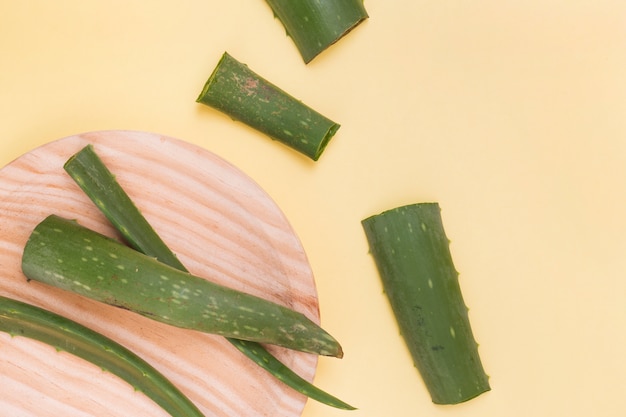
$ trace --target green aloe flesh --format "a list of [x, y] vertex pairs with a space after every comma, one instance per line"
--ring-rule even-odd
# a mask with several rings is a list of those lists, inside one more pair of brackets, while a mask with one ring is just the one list
[[319, 113], [263, 78], [225, 52], [204, 86], [196, 101], [226, 114], [234, 120], [242, 122], [255, 129], [305, 155], [313, 160], [317, 161], [331, 139], [341, 126]]
[[270, 301], [223, 286], [174, 268], [103, 235], [79, 225], [77, 221], [65, 219], [56, 215], [50, 215], [38, 224], [30, 235], [23, 252], [22, 269], [28, 279], [42, 282], [102, 302], [129, 310], [160, 322], [183, 328], [263, 343], [273, 344], [296, 350], [322, 355], [341, 357], [342, 353], [339, 343], [323, 329], [300, 313]]
[[[169, 265], [182, 271], [187, 271], [184, 266], [151, 226], [137, 207], [95, 151], [93, 145], [88, 145], [70, 157], [64, 166], [66, 171], [98, 207], [132, 247]], [[342, 409], [351, 410], [355, 408], [315, 386], [291, 370], [265, 349], [261, 344], [227, 337], [228, 341], [249, 358], [282, 382], [299, 392], [315, 400], [330, 406]]]
[[65, 351], [90, 362], [104, 370], [117, 376], [129, 383], [138, 391], [142, 392], [174, 417], [202, 417], [203, 415], [190, 400], [163, 375], [141, 358], [111, 339], [76, 322], [39, 307], [5, 297], [0, 297], [0, 331], [6, 332], [13, 336], [22, 336], [45, 343], [61, 351]]
[[275, 15], [282, 23], [289, 37], [293, 39], [305, 63], [309, 63], [315, 57], [344, 36], [368, 17], [367, 13], [362, 0], [267, 0]]
[[466, 401], [490, 390], [488, 378], [484, 371], [478, 352], [478, 348], [469, 323], [468, 310], [462, 296], [457, 272], [454, 266], [449, 247], [449, 241], [444, 231], [439, 205], [435, 203], [422, 203], [399, 207], [365, 219], [362, 222], [372, 255], [380, 275], [384, 290], [389, 300], [402, 335], [434, 403], [441, 404], [453, 404]]

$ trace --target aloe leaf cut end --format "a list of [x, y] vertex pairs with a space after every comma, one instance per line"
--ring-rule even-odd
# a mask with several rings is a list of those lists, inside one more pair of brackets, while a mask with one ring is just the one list
[[341, 126], [319, 113], [252, 71], [248, 66], [239, 62], [225, 51], [196, 100], [197, 102], [213, 108], [229, 116], [235, 121], [239, 121], [290, 147], [315, 161], [319, 159], [331, 139]]
[[440, 404], [454, 404], [466, 401], [490, 390], [489, 382], [478, 353], [478, 347], [471, 329], [467, 309], [462, 296], [457, 272], [453, 264], [448, 239], [444, 231], [439, 205], [435, 203], [423, 203], [400, 207], [366, 218], [362, 222], [372, 255], [379, 272], [385, 292], [389, 300], [404, 340], [434, 402]]
[[286, 30], [288, 36], [292, 38], [303, 59], [307, 64], [330, 46], [338, 41], [362, 22], [369, 17], [362, 0], [267, 0], [275, 15], [282, 23]]

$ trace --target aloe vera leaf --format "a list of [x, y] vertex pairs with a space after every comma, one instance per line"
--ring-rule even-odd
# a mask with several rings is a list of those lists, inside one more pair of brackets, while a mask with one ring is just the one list
[[255, 129], [305, 155], [313, 160], [317, 161], [331, 139], [341, 126], [319, 113], [263, 78], [225, 52], [204, 86], [196, 101], [226, 114], [234, 120], [242, 122]]
[[59, 350], [65, 351], [90, 362], [104, 370], [119, 377], [150, 398], [173, 417], [203, 417], [203, 415], [191, 401], [161, 373], [137, 355], [111, 339], [76, 322], [52, 312], [30, 304], [0, 296], [0, 331], [6, 332], [13, 336], [22, 336], [48, 344]]
[[302, 314], [279, 304], [211, 282], [206, 279], [176, 269], [108, 237], [79, 225], [77, 221], [65, 219], [56, 215], [50, 215], [38, 224], [30, 235], [23, 252], [22, 269], [27, 279], [38, 281], [85, 296], [94, 300], [123, 308], [164, 323], [183, 328], [263, 343], [273, 344], [296, 350], [320, 355], [342, 357], [342, 351], [338, 342], [324, 330]]
[[172, 252], [143, 215], [109, 170], [95, 152], [93, 145], [89, 144], [70, 157], [64, 165], [64, 169], [82, 190], [94, 203], [118, 231], [131, 247], [150, 256], [156, 257], [159, 261], [186, 272], [185, 268], [176, 255]]
[[422, 377], [434, 403], [441, 404], [453, 404], [463, 402], [491, 389], [478, 353], [478, 347], [471, 330], [467, 308], [462, 296], [457, 272], [454, 266], [442, 221], [439, 203], [422, 203], [399, 207], [367, 218], [362, 221], [372, 256], [379, 272], [384, 289], [413, 360]]
[[368, 17], [367, 13], [362, 0], [267, 0], [275, 15], [282, 23], [286, 30], [289, 37], [293, 39], [305, 63], [312, 61], [315, 57], [344, 36]]
[[[188, 271], [185, 267], [159, 236], [95, 151], [93, 145], [89, 144], [68, 159], [64, 165], [64, 169], [90, 198], [129, 243], [134, 248], [167, 264], [182, 271]], [[356, 409], [348, 404], [315, 386], [294, 372], [281, 362], [258, 343], [227, 337], [226, 339], [245, 355], [275, 377], [293, 389], [317, 401], [336, 408], [350, 410]]]
[[273, 356], [259, 344], [238, 339], [230, 342], [242, 352], [248, 354], [252, 351], [253, 355], [249, 355], [258, 365], [269, 372], [275, 377], [295, 390], [300, 393], [323, 404], [344, 410], [356, 410], [356, 408], [312, 384], [305, 380]]

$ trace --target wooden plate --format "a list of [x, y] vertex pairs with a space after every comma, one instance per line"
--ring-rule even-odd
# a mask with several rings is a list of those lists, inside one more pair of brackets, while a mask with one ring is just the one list
[[[300, 242], [283, 214], [270, 197], [252, 180], [236, 168], [208, 151], [182, 141], [150, 133], [127, 131], [103, 131], [72, 136], [49, 143], [24, 155], [0, 170], [0, 294], [48, 309], [79, 322], [110, 337], [138, 354], [166, 375], [208, 416], [300, 416], [307, 398], [283, 385], [236, 350], [224, 338], [176, 328], [155, 322], [130, 312], [108, 306], [34, 282], [27, 282], [20, 269], [22, 250], [30, 233], [37, 223], [51, 213], [79, 220], [84, 225], [114, 237], [114, 230], [63, 169], [63, 164], [71, 155], [90, 143], [155, 228], [191, 272], [215, 281], [292, 307], [319, 323], [318, 301], [313, 275]], [[3, 415], [38, 416], [168, 416], [156, 404], [120, 379], [80, 359], [33, 340], [0, 333], [0, 407]], [[306, 379], [312, 380], [317, 363], [317, 356], [268, 346], [282, 361]]]

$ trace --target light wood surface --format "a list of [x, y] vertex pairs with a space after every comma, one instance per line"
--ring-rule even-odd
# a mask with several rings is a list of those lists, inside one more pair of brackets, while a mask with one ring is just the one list
[[[51, 213], [78, 220], [81, 224], [115, 237], [114, 230], [63, 169], [63, 163], [74, 153], [90, 143], [158, 232], [192, 272], [212, 280], [292, 307], [319, 323], [317, 295], [313, 276], [301, 244], [283, 214], [268, 195], [249, 177], [214, 154], [180, 140], [146, 132], [126, 131], [102, 131], [67, 137], [37, 148], [18, 158], [0, 171], [0, 263], [3, 273], [0, 283], [0, 294], [40, 306], [77, 321], [112, 338], [141, 356], [175, 382], [207, 416], [299, 416], [304, 406], [305, 398], [289, 389], [252, 363], [221, 337], [178, 329], [35, 282], [27, 282], [20, 269], [21, 252], [30, 233], [37, 223]], [[0, 384], [3, 388], [0, 404], [14, 416], [162, 416], [164, 412], [121, 380], [80, 359], [37, 342], [1, 334]], [[313, 379], [317, 360], [315, 356], [273, 347], [268, 348], [306, 379]]]

